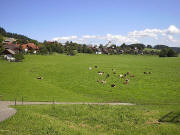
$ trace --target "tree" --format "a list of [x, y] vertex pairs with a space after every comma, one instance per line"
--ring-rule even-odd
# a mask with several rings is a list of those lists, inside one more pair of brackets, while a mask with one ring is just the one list
[[168, 46], [164, 45], [156, 45], [155, 44], [154, 49], [161, 49], [168, 48]]
[[147, 48], [152, 48], [152, 46], [151, 45], [147, 45]]
[[87, 48], [87, 53], [92, 54], [93, 52], [92, 48]]
[[15, 59], [18, 61], [22, 61], [24, 59], [24, 55], [21, 53], [17, 54], [15, 54]]
[[6, 32], [4, 28], [0, 27], [0, 34], [4, 35]]
[[5, 49], [4, 46], [2, 42], [3, 42], [3, 37], [0, 33], [0, 56]]
[[58, 45], [56, 49], [57, 49], [56, 52], [59, 53], [63, 53], [64, 51], [64, 49], [62, 45]]
[[67, 55], [73, 56], [77, 54], [77, 50], [68, 49], [70, 50], [67, 51]]
[[87, 47], [84, 43], [83, 46], [83, 53], [87, 53]]
[[103, 46], [102, 43], [101, 45], [100, 43], [99, 48], [101, 48], [102, 50]]
[[48, 49], [44, 46], [43, 45], [40, 49], [40, 54], [48, 54]]
[[159, 57], [167, 57], [168, 50], [169, 49], [165, 48], [161, 50], [159, 54]]
[[170, 48], [168, 51], [167, 56], [170, 57], [177, 57], [177, 53], [172, 49]]
[[165, 48], [161, 50], [159, 54], [159, 57], [177, 57], [177, 53], [173, 50], [170, 48]]

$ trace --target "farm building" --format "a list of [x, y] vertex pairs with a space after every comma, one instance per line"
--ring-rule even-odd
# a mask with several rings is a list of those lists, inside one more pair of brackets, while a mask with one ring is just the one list
[[28, 52], [30, 50], [34, 51], [32, 52], [35, 53], [39, 50], [38, 46], [37, 46], [33, 43], [29, 43], [21, 45], [23, 51], [24, 50], [26, 52]]
[[14, 56], [16, 54], [13, 50], [9, 49], [4, 49], [6, 50], [2, 53], [5, 55], [10, 55]]
[[17, 41], [13, 38], [6, 38], [4, 42], [3, 40], [3, 44], [10, 44], [14, 42], [15, 41]]
[[102, 54], [102, 52], [100, 48], [96, 49], [96, 54]]
[[4, 58], [5, 59], [9, 61], [9, 62], [14, 61], [15, 61], [14, 55], [16, 54], [13, 50], [9, 49], [7, 49], [3, 52]]
[[9, 49], [17, 53], [19, 52], [19, 46], [15, 44], [6, 44], [5, 46], [5, 50]]

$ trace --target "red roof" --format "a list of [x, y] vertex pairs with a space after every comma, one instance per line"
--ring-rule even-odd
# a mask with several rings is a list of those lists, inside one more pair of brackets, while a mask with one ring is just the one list
[[29, 43], [21, 45], [23, 50], [27, 48], [27, 49], [31, 48], [35, 50], [39, 50], [38, 46], [37, 46], [33, 43]]

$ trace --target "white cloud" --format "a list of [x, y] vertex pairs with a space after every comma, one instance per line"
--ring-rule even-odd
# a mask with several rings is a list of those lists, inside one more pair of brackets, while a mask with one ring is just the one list
[[80, 43], [93, 44], [101, 44], [99, 43], [105, 44], [109, 41], [118, 45], [125, 43], [129, 44], [131, 43], [135, 43], [154, 44], [166, 44], [172, 46], [180, 46], [180, 41], [176, 39], [179, 38], [180, 38], [180, 29], [173, 25], [170, 25], [168, 28], [164, 29], [147, 29], [138, 31], [136, 30], [128, 33], [126, 36], [118, 34], [116, 35], [111, 34], [101, 35], [84, 35], [77, 37], [79, 36], [75, 36], [57, 37], [52, 39], [52, 40], [61, 42], [72, 41]]
[[147, 29], [140, 31], [136, 31], [136, 30], [132, 32], [129, 32], [128, 35], [129, 37], [140, 38], [147, 37], [151, 37], [155, 39], [159, 38], [158, 37], [158, 33], [159, 33], [163, 32], [159, 29]]
[[79, 37], [77, 36], [68, 36], [64, 37], [56, 37], [51, 40], [56, 41], [60, 41], [65, 40], [66, 41], [76, 39]]
[[168, 35], [168, 40], [172, 42], [176, 42], [176, 41], [172, 35]]
[[81, 37], [85, 39], [90, 39], [97, 38], [97, 36], [93, 35], [85, 35]]
[[176, 34], [180, 33], [180, 29], [179, 29], [175, 26], [174, 25], [170, 25], [166, 32], [169, 34]]
[[138, 42], [138, 40], [134, 38], [129, 37], [120, 35], [117, 35], [107, 34], [104, 38], [109, 41], [112, 41], [122, 43], [126, 42], [124, 43], [133, 43]]

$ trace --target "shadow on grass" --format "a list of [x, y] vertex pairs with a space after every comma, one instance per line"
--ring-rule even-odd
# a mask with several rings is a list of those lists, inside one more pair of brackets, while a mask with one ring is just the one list
[[167, 122], [176, 123], [180, 123], [180, 112], [174, 112], [172, 111], [168, 113], [162, 117], [157, 121], [161, 122]]

